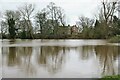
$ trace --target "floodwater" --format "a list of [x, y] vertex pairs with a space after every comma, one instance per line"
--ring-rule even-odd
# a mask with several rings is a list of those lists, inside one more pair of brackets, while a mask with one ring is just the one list
[[107, 75], [113, 75], [118, 74], [118, 60], [120, 56], [120, 48], [119, 44], [115, 44], [107, 43], [107, 41], [105, 40], [39, 40], [41, 39], [35, 40], [23, 40], [17, 39], [19, 40], [1, 40], [0, 42], [2, 45], [0, 51], [0, 56], [2, 56], [2, 58], [0, 61], [1, 64], [1, 60], [2, 61], [2, 65], [0, 64], [0, 70], [2, 67], [2, 77], [5, 78], [98, 78]]

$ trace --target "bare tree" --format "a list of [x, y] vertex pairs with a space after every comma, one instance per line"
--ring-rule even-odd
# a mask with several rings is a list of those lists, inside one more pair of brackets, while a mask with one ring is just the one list
[[[10, 38], [13, 38], [14, 37], [15, 38], [18, 26], [19, 25], [17, 25], [20, 18], [20, 13], [18, 11], [6, 10], [4, 16], [2, 17], [6, 20], [1, 22], [3, 23], [1, 24], [2, 26], [2, 30], [6, 30], [4, 31], [2, 32], [7, 32], [5, 31], [8, 30], [8, 31], [10, 35]], [[7, 28], [9, 29], [5, 29], [6, 28]], [[11, 36], [12, 36], [13, 37], [11, 37]]]
[[102, 25], [106, 28], [104, 28], [106, 33], [105, 36], [106, 34], [106, 38], [108, 38], [110, 34], [109, 28], [111, 25], [113, 18], [114, 15], [117, 8], [117, 1], [113, 2], [111, 2], [107, 0], [103, 0], [102, 3], [102, 11], [101, 12], [103, 16], [104, 21], [103, 24], [105, 25]]
[[1, 34], [2, 36], [7, 33], [8, 29], [7, 23], [6, 22], [2, 20], [0, 23], [1, 25]]
[[1, 19], [2, 15], [0, 11], [0, 40], [2, 37], [2, 30], [1, 27], [2, 29], [1, 24], [2, 20]]
[[[20, 21], [19, 23], [21, 16], [20, 12], [16, 10], [16, 11], [7, 10], [5, 13], [5, 17], [3, 17], [7, 20], [14, 18], [12, 19], [15, 20], [15, 27], [17, 32], [18, 32]], [[6, 20], [6, 22], [7, 22], [7, 21]]]
[[63, 27], [65, 24], [65, 17], [64, 10], [60, 7], [56, 6], [55, 3], [51, 2], [50, 3], [47, 7], [49, 14], [49, 18], [53, 19], [51, 20], [55, 20], [59, 21], [59, 24], [60, 22]]
[[33, 18], [32, 13], [34, 12], [35, 8], [36, 7], [32, 4], [25, 4], [23, 7], [19, 8], [19, 10], [22, 16], [23, 20], [24, 21], [25, 21], [27, 28], [27, 32], [29, 32], [25, 35], [28, 35], [33, 38], [33, 30], [31, 20], [32, 16]]
[[109, 2], [108, 0], [103, 0], [102, 3], [102, 11], [103, 17], [106, 23], [106, 24], [110, 24], [109, 23], [112, 19], [117, 7], [116, 8], [117, 4], [117, 1], [113, 2]]
[[56, 34], [57, 34], [58, 30], [58, 28], [60, 25], [60, 23], [63, 27], [65, 24], [65, 17], [64, 10], [60, 7], [56, 6], [55, 3], [51, 2], [49, 3], [51, 4], [47, 5], [47, 10], [49, 14], [48, 15], [48, 19], [51, 19], [52, 24], [53, 28], [53, 33]]
[[65, 17], [64, 10], [60, 7], [57, 8], [57, 13], [59, 21], [63, 27], [66, 23], [65, 21]]
[[118, 1], [118, 16], [120, 19], [120, 1]]
[[51, 2], [50, 2], [48, 6], [47, 4], [47, 10], [49, 14], [48, 17], [53, 20], [56, 20], [57, 17], [56, 16], [57, 11], [56, 13], [56, 7], [55, 3]]
[[78, 25], [84, 28], [86, 27], [90, 28], [89, 27], [93, 26], [94, 20], [83, 16], [79, 17]]
[[6, 20], [9, 19], [13, 18], [15, 21], [19, 20], [20, 19], [20, 15], [19, 11], [6, 10], [4, 17]]
[[40, 11], [42, 12], [38, 12], [35, 17], [36, 21], [37, 25], [38, 24], [40, 31], [41, 34], [45, 33], [44, 30], [46, 25], [47, 19], [47, 13], [45, 12]]
[[82, 16], [80, 17], [79, 18], [79, 22], [78, 20], [77, 24], [80, 30], [78, 31], [82, 32], [83, 39], [84, 38], [88, 38], [93, 37], [93, 28], [94, 20], [87, 17]]

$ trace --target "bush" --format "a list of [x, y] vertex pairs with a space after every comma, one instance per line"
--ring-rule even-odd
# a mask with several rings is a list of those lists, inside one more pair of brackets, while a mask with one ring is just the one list
[[120, 35], [116, 35], [118, 36], [115, 36], [109, 39], [109, 42], [116, 43], [120, 43]]

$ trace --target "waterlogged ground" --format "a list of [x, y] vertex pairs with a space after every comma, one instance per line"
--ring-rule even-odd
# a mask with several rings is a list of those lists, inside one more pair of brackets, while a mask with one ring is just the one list
[[118, 59], [120, 55], [120, 48], [119, 44], [115, 43], [117, 44], [106, 43], [108, 42], [104, 40], [1, 40], [1, 44], [2, 44], [0, 52], [0, 56], [2, 56], [2, 66], [0, 63], [0, 70], [2, 67], [2, 77], [5, 78], [98, 78], [107, 75], [113, 75], [118, 74]]

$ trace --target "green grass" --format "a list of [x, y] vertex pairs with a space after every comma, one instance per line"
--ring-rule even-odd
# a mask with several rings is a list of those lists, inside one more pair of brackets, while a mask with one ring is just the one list
[[108, 41], [112, 43], [120, 43], [120, 35], [116, 35], [118, 36], [115, 36], [109, 39]]
[[120, 75], [115, 75], [111, 76], [106, 76], [98, 80], [120, 80]]

